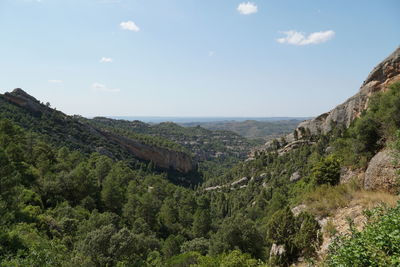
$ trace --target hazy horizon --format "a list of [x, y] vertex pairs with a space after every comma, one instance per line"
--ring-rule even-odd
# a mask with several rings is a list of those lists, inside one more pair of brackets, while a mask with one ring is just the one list
[[[234, 117], [202, 116], [192, 116], [194, 117], [186, 116], [94, 116], [97, 117], [104, 117], [113, 119], [126, 120], [130, 121], [137, 120], [149, 123], [171, 122], [178, 123], [189, 123], [220, 122], [241, 122], [249, 120], [265, 122], [273, 122], [285, 120], [300, 120], [298, 121], [309, 119], [313, 117]], [[88, 118], [93, 118], [92, 116]]]

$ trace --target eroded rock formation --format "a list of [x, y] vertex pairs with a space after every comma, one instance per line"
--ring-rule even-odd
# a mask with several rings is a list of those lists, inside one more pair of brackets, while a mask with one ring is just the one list
[[166, 169], [173, 169], [183, 173], [187, 173], [195, 169], [195, 165], [189, 155], [185, 153], [171, 150], [159, 147], [151, 146], [130, 138], [128, 138], [111, 133], [107, 132], [101, 132], [105, 137], [111, 141], [115, 142], [124, 147], [136, 157], [142, 159], [153, 162], [159, 167]]
[[[362, 85], [358, 93], [347, 100], [330, 111], [323, 114], [313, 119], [302, 122], [296, 129], [297, 139], [293, 133], [285, 136], [284, 140], [289, 144], [281, 144], [281, 147], [285, 145], [288, 146], [299, 139], [303, 139], [307, 135], [314, 135], [320, 133], [326, 134], [334, 127], [340, 126], [349, 127], [352, 121], [356, 118], [360, 116], [362, 112], [368, 107], [368, 100], [375, 93], [388, 90], [389, 85], [396, 81], [400, 81], [400, 46], [393, 53], [374, 68]], [[280, 140], [276, 139], [268, 142], [258, 150], [272, 150]]]

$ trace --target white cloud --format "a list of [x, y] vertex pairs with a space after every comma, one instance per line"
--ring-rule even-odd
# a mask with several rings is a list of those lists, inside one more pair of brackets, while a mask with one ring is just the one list
[[106, 85], [96, 82], [91, 85], [93, 86], [91, 86], [94, 91], [112, 92], [118, 92], [121, 90], [117, 88], [108, 88]]
[[53, 80], [48, 80], [48, 83], [60, 84], [64, 82], [62, 80], [52, 79]]
[[215, 52], [213, 51], [209, 51], [208, 54], [209, 57], [211, 57], [215, 55]]
[[100, 60], [100, 63], [109, 63], [113, 62], [113, 59], [111, 58], [106, 57], [102, 57]]
[[135, 32], [139, 32], [140, 30], [140, 28], [132, 21], [125, 21], [127, 22], [122, 22], [120, 23], [120, 27], [124, 30], [134, 31]]
[[304, 35], [304, 33], [291, 30], [289, 31], [281, 32], [286, 35], [285, 37], [277, 39], [277, 42], [284, 44], [284, 43], [294, 45], [303, 45], [318, 44], [326, 42], [330, 40], [335, 36], [335, 32], [331, 30], [325, 31], [315, 32], [308, 35], [308, 36]]
[[238, 5], [237, 9], [240, 14], [247, 15], [248, 15], [259, 12], [258, 11], [258, 7], [254, 3], [248, 2], [244, 2]]

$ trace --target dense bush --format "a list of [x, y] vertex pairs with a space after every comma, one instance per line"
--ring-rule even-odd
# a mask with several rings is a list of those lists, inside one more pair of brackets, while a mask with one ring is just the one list
[[388, 209], [384, 207], [377, 208], [366, 213], [369, 217], [369, 222], [363, 231], [359, 232], [353, 226], [351, 233], [347, 236], [343, 236], [339, 238], [331, 245], [329, 257], [327, 261], [329, 266], [400, 266], [400, 202], [397, 207]]
[[327, 156], [329, 157], [323, 158], [313, 166], [311, 175], [314, 181], [317, 185], [327, 184], [331, 185], [335, 185], [339, 183], [340, 177], [340, 164], [338, 160], [332, 156]]

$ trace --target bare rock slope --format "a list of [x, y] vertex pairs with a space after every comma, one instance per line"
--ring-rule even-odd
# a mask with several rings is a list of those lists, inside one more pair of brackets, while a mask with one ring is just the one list
[[[313, 119], [300, 123], [296, 129], [299, 139], [301, 139], [303, 133], [307, 132], [311, 134], [323, 133], [327, 133], [333, 129], [331, 128], [339, 125], [349, 127], [352, 121], [359, 116], [368, 106], [368, 99], [377, 92], [386, 91], [389, 85], [396, 81], [400, 81], [400, 46], [393, 53], [374, 68], [362, 85], [357, 94], [353, 96], [343, 103], [339, 105], [330, 111], [323, 114]], [[270, 141], [258, 150], [269, 150], [274, 147], [279, 140]], [[290, 134], [285, 137], [285, 141], [289, 143], [295, 142], [294, 134]]]

